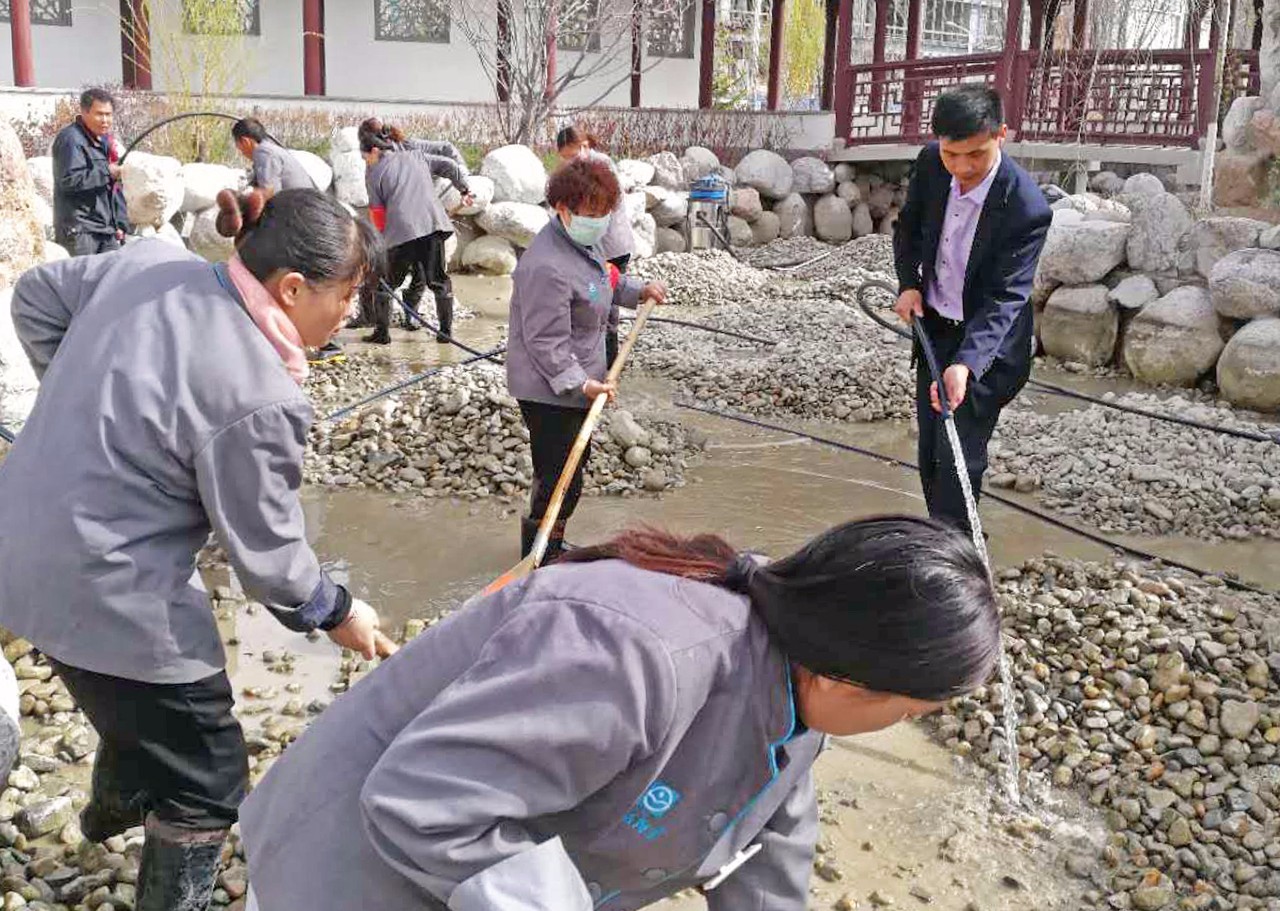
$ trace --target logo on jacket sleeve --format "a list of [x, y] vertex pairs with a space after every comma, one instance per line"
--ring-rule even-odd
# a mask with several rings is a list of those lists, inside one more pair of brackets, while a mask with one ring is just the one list
[[666, 828], [658, 823], [681, 801], [681, 794], [669, 785], [661, 781], [655, 781], [645, 792], [636, 803], [635, 807], [622, 818], [625, 824], [648, 841], [654, 841], [666, 833]]

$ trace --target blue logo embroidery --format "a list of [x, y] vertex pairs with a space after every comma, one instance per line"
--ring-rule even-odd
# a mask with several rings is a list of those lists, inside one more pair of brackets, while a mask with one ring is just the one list
[[588, 296], [594, 300], [599, 296], [599, 288], [596, 283], [592, 282], [588, 284]]
[[635, 807], [622, 818], [624, 823], [647, 841], [653, 841], [666, 834], [666, 828], [656, 823], [672, 810], [681, 799], [680, 793], [670, 786], [658, 780], [638, 800]]

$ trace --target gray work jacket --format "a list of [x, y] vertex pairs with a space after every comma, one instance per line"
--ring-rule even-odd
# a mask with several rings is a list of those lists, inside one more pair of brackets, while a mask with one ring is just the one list
[[580, 389], [587, 379], [603, 380], [607, 373], [604, 340], [612, 306], [635, 307], [645, 283], [633, 276], [622, 275], [616, 289], [611, 290], [606, 266], [597, 248], [585, 248], [571, 239], [554, 213], [549, 224], [540, 231], [518, 262], [513, 278], [506, 363], [509, 393], [516, 399], [586, 409], [591, 404]]
[[0, 470], [0, 623], [65, 664], [122, 678], [165, 684], [197, 681], [223, 669], [225, 659], [215, 620], [196, 570], [195, 556], [215, 530], [248, 594], [268, 605], [291, 629], [310, 629], [329, 619], [343, 594], [323, 573], [304, 535], [304, 518], [297, 495], [311, 407], [273, 348], [250, 318], [228, 280], [204, 259], [152, 239], [118, 252], [63, 261], [30, 269], [16, 284], [11, 306], [15, 329], [41, 384], [35, 407]]
[[275, 192], [290, 189], [316, 189], [315, 183], [305, 168], [292, 152], [269, 140], [258, 143], [252, 157], [253, 167], [253, 186]]
[[547, 567], [491, 596], [478, 598], [406, 646], [334, 703], [273, 767], [241, 808], [241, 826], [253, 886], [261, 911], [346, 911], [351, 908], [450, 911], [629, 911], [708, 880], [745, 847], [759, 842], [764, 848], [708, 895], [711, 911], [804, 911], [818, 824], [811, 768], [824, 739], [797, 720], [789, 667], [744, 597], [718, 587], [610, 562]]
[[378, 162], [365, 173], [370, 207], [385, 208], [384, 240], [389, 248], [438, 232], [453, 233], [453, 226], [436, 191], [434, 181], [436, 175], [448, 177], [464, 194], [467, 190], [465, 181], [455, 163], [448, 159], [409, 150], [383, 153]]
[[454, 143], [442, 140], [433, 140], [414, 138], [409, 138], [398, 144], [400, 148], [413, 150], [433, 156], [445, 157], [453, 161], [458, 167], [463, 177], [470, 176], [470, 172], [464, 156]]
[[[625, 193], [620, 193], [618, 201], [611, 215], [608, 229], [599, 244], [601, 256], [606, 260], [615, 260], [624, 256], [631, 256], [634, 252], [635, 246], [634, 233], [625, 200]], [[616, 167], [612, 159], [602, 153], [595, 153], [609, 163], [611, 169], [617, 174]], [[616, 314], [614, 324], [616, 328]]]

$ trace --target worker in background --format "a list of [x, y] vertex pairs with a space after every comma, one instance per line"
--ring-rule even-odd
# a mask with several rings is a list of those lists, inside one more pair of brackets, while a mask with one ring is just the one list
[[[642, 296], [665, 302], [665, 286], [611, 272], [599, 249], [620, 195], [618, 180], [608, 162], [597, 156], [577, 156], [559, 167], [549, 181], [546, 200], [555, 212], [521, 257], [513, 276], [506, 364], [509, 393], [517, 400], [530, 437], [534, 475], [531, 488], [529, 514], [521, 520], [521, 555], [528, 555], [562, 469], [593, 400], [602, 393], [612, 397], [616, 388], [606, 380], [604, 336], [614, 306], [634, 308]], [[554, 560], [563, 549], [565, 526], [577, 506], [589, 453], [588, 447], [573, 478], [549, 541], [545, 559]]]
[[376, 234], [333, 199], [315, 190], [283, 190], [266, 202], [256, 189], [245, 201], [226, 190], [220, 196], [219, 231], [240, 236], [235, 257], [216, 266], [161, 241], [142, 241], [114, 256], [81, 258], [35, 267], [16, 283], [12, 306], [15, 330], [42, 385], [36, 406], [0, 468], [0, 623], [44, 653], [101, 737], [81, 831], [94, 843], [145, 823], [135, 911], [203, 911], [209, 903], [223, 843], [248, 784], [248, 753], [233, 705], [221, 638], [195, 560], [213, 530], [246, 592], [294, 632], [325, 631], [333, 642], [372, 657], [377, 643], [378, 615], [325, 574], [307, 540], [298, 492], [312, 409], [300, 385], [308, 370], [303, 346], [321, 346], [344, 321], [354, 288], [381, 267], [382, 249]]
[[454, 143], [444, 140], [432, 140], [420, 138], [410, 138], [397, 126], [385, 124], [377, 117], [366, 119], [359, 128], [361, 132], [370, 132], [380, 135], [393, 143], [401, 149], [413, 150], [426, 154], [448, 158], [456, 164], [464, 177], [471, 175], [468, 166], [462, 153]]
[[[285, 189], [318, 189], [314, 181], [296, 156], [271, 138], [260, 121], [255, 118], [243, 118], [233, 124], [231, 130], [234, 142], [241, 155], [252, 162], [251, 185], [265, 191], [268, 196]], [[345, 356], [341, 347], [334, 339], [329, 339], [324, 345], [310, 354], [310, 363], [344, 360]]]
[[[635, 242], [630, 217], [627, 209], [624, 195], [620, 193], [618, 202], [610, 216], [609, 227], [599, 245], [601, 255], [624, 275], [634, 252]], [[576, 126], [569, 126], [560, 130], [556, 137], [557, 151], [562, 161], [567, 161], [577, 156], [590, 153], [598, 154], [613, 166], [613, 162], [604, 152], [601, 143], [595, 136]], [[606, 349], [606, 364], [611, 366], [618, 353], [619, 341], [619, 310], [615, 307], [611, 311], [605, 339]]]
[[868, 733], [932, 711], [986, 682], [998, 658], [999, 620], [987, 572], [972, 543], [952, 529], [927, 519], [886, 517], [848, 523], [825, 532], [785, 559], [764, 565], [712, 534], [683, 539], [655, 529], [626, 531], [605, 545], [575, 549], [560, 562], [475, 601], [417, 638], [335, 703], [279, 759], [246, 802], [241, 825], [251, 881], [250, 911], [344, 911], [349, 908], [556, 911], [641, 908], [689, 887], [704, 887], [709, 911], [805, 911], [819, 824], [812, 769], [826, 736]]
[[1028, 298], [1053, 214], [1035, 180], [1001, 150], [1007, 136], [999, 93], [982, 85], [967, 85], [941, 95], [934, 104], [931, 126], [937, 138], [919, 155], [893, 239], [900, 295], [894, 308], [903, 321], [921, 320], [933, 345], [942, 374], [942, 389], [936, 388], [921, 352], [915, 351], [919, 470], [929, 514], [973, 531], [941, 415], [941, 396], [951, 405], [975, 499], [988, 463], [988, 444], [1001, 412], [1030, 378], [1034, 316]]
[[[422, 282], [411, 284], [403, 299], [406, 306], [417, 314], [424, 287], [430, 289], [435, 299], [438, 323], [437, 342], [449, 342], [452, 332], [454, 298], [444, 245], [454, 229], [435, 188], [435, 177], [447, 176], [463, 196], [464, 206], [472, 201], [464, 176], [449, 159], [403, 150], [385, 136], [367, 130], [360, 132], [361, 153], [365, 161], [370, 216], [375, 226], [383, 232], [389, 253], [389, 287], [397, 290], [405, 278], [421, 270]], [[390, 344], [392, 293], [380, 287], [371, 296], [374, 331], [364, 341], [379, 344]], [[419, 327], [410, 316], [406, 326], [412, 331]]]
[[76, 120], [57, 133], [52, 150], [54, 185], [53, 203], [55, 240], [73, 256], [90, 255], [119, 249], [128, 229], [127, 209], [123, 195], [118, 148], [111, 134], [114, 112], [114, 98], [103, 88], [89, 88], [80, 96], [80, 113]]

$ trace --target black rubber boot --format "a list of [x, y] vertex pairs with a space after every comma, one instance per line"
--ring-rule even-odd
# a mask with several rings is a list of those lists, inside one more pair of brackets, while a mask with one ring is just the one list
[[216, 882], [226, 830], [194, 830], [177, 827], [163, 822], [152, 815], [147, 818], [144, 843], [138, 877], [135, 911], [207, 911]]
[[436, 304], [439, 327], [436, 339], [438, 343], [448, 343], [452, 334], [454, 307], [454, 297], [437, 297]]
[[566, 551], [564, 540], [565, 528], [568, 520], [560, 520], [553, 525], [547, 548], [541, 565], [549, 565], [558, 561]]
[[404, 329], [410, 332], [420, 331], [422, 327], [420, 311], [417, 303], [412, 303], [406, 300], [406, 311], [403, 315]]
[[362, 338], [363, 342], [374, 344], [386, 345], [391, 343], [391, 339], [388, 330], [379, 326], [374, 332]]
[[540, 520], [525, 517], [521, 519], [521, 559], [525, 558], [531, 553], [540, 522]]
[[606, 353], [606, 369], [611, 368], [618, 355], [619, 349], [619, 335], [617, 329], [611, 328], [607, 330], [605, 345]]

